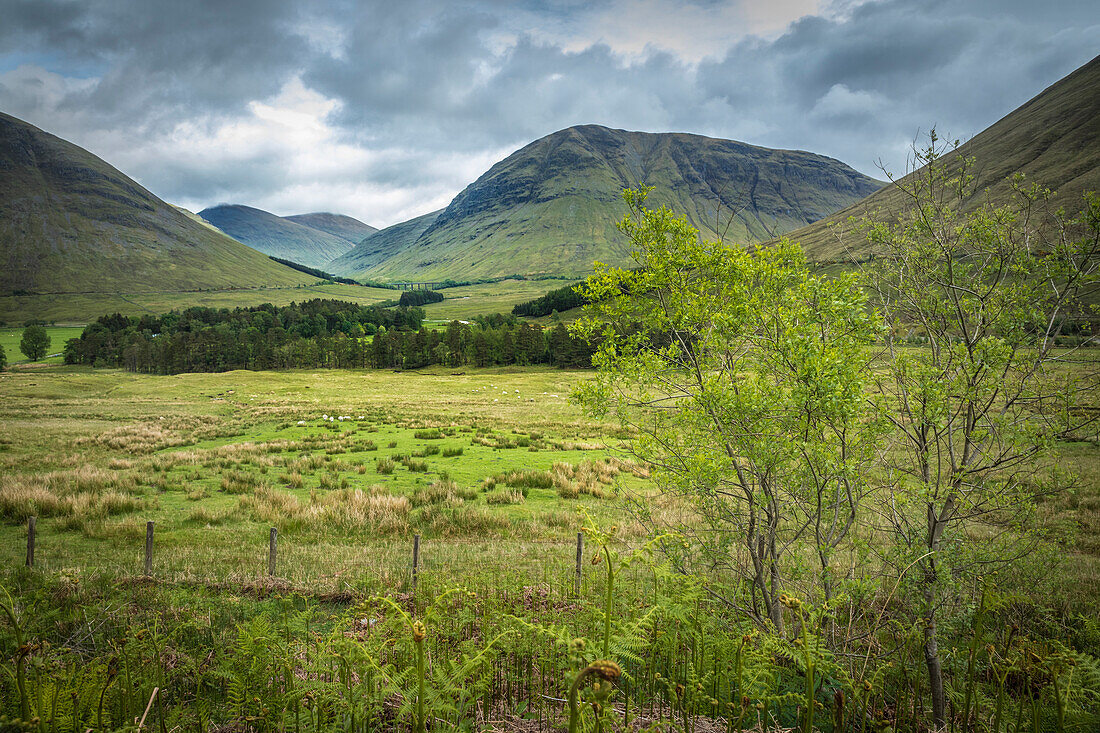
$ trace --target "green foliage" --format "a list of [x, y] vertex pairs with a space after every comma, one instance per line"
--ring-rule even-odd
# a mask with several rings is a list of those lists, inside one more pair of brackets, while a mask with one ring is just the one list
[[50, 346], [50, 338], [43, 326], [39, 325], [31, 325], [24, 330], [20, 343], [20, 350], [26, 357], [32, 361], [39, 361], [46, 355]]
[[398, 302], [402, 306], [420, 306], [432, 303], [438, 303], [444, 300], [443, 294], [432, 290], [411, 290], [402, 292]]
[[[942, 724], [946, 708], [937, 644], [937, 615], [955, 585], [1028, 552], [1041, 528], [1035, 509], [1041, 498], [1065, 488], [1065, 477], [1054, 469], [1054, 439], [1069, 435], [1092, 418], [1073, 417], [1081, 400], [1100, 386], [1100, 372], [1094, 365], [1075, 381], [1067, 381], [1060, 368], [1075, 352], [1054, 349], [1057, 338], [1081, 314], [1100, 288], [1100, 197], [1087, 195], [1084, 213], [1072, 220], [1045, 207], [1051, 192], [1013, 180], [1014, 203], [964, 210], [973, 193], [973, 159], [944, 164], [945, 147], [933, 129], [928, 147], [915, 153], [919, 171], [895, 184], [911, 203], [909, 213], [896, 222], [864, 222], [874, 257], [865, 272], [891, 330], [886, 341], [888, 359], [876, 380], [883, 412], [901, 441], [886, 463], [894, 482], [885, 524], [893, 531], [897, 566], [916, 565], [920, 571], [906, 578], [920, 602], [911, 611], [923, 624], [935, 720]], [[928, 341], [927, 349], [900, 348], [899, 336], [912, 329]], [[973, 541], [978, 525], [1012, 527], [1012, 531]]]
[[879, 430], [864, 401], [864, 348], [878, 332], [878, 323], [854, 277], [829, 278], [811, 274], [799, 249], [786, 242], [754, 253], [700, 239], [697, 230], [667, 209], [645, 208], [647, 191], [627, 191], [623, 194], [634, 215], [620, 224], [632, 243], [635, 267], [629, 270], [601, 266], [581, 291], [591, 304], [573, 330], [599, 346], [594, 358], [597, 378], [577, 389], [576, 398], [596, 416], [610, 416], [632, 432], [631, 450], [647, 464], [657, 466], [660, 485], [694, 505], [699, 523], [681, 530], [693, 535], [694, 558], [705, 566], [731, 568], [734, 543], [744, 543], [753, 559], [748, 581], [764, 600], [765, 616], [742, 609], [783, 629], [778, 597], [801, 563], [798, 553], [786, 554], [794, 539], [810, 529], [826, 596], [830, 593], [829, 555], [850, 530], [866, 486], [866, 476]]
[[6, 351], [2, 345], [0, 345], [0, 371], [6, 369], [8, 363]]

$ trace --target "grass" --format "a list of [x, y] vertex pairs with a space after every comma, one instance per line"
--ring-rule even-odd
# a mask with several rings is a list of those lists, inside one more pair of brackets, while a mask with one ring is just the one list
[[326, 298], [356, 302], [365, 305], [396, 298], [396, 291], [314, 281], [314, 283], [287, 287], [268, 287], [231, 289], [177, 290], [66, 294], [62, 297], [51, 295], [0, 296], [0, 323], [20, 323], [31, 318], [51, 322], [86, 324], [104, 314], [117, 312], [131, 316], [163, 312], [195, 306], [222, 308], [248, 307], [267, 303], [282, 306], [315, 298]]
[[[759, 726], [762, 719], [789, 727], [801, 720], [792, 696], [814, 694], [793, 670], [813, 668], [814, 679], [845, 691], [849, 718], [872, 710], [878, 716], [911, 708], [887, 706], [887, 698], [902, 701], [913, 681], [902, 674], [919, 667], [919, 650], [903, 634], [887, 625], [845, 653], [867, 660], [901, 647], [911, 666], [870, 664], [866, 676], [843, 682], [836, 660], [822, 654], [817, 630], [828, 620], [816, 610], [791, 606], [815, 626], [803, 625], [799, 646], [734, 622], [718, 599], [695, 581], [664, 570], [644, 551], [646, 536], [626, 497], [640, 497], [651, 512], [678, 510], [656, 494], [645, 469], [615, 451], [622, 437], [589, 420], [565, 397], [588, 373], [536, 369], [434, 370], [417, 373], [315, 371], [140, 376], [112, 370], [49, 366], [0, 374], [0, 584], [16, 593], [16, 614], [31, 635], [54, 645], [30, 653], [45, 663], [25, 682], [32, 687], [56, 672], [89, 699], [99, 699], [111, 654], [124, 661], [129, 683], [110, 686], [104, 716], [117, 724], [140, 717], [154, 685], [166, 690], [164, 709], [150, 714], [170, 728], [191, 727], [206, 709], [211, 727], [277, 712], [306, 730], [357, 728], [348, 718], [307, 722], [307, 717], [336, 714], [336, 700], [377, 701], [375, 711], [356, 710], [358, 721], [387, 714], [385, 727], [413, 726], [422, 700], [433, 716], [452, 722], [493, 719], [545, 729], [565, 725], [567, 696], [579, 670], [605, 647], [626, 673], [603, 711], [676, 728]], [[1042, 506], [1051, 518], [1077, 529], [1065, 541], [1062, 562], [1038, 577], [1015, 571], [999, 579], [1010, 599], [997, 623], [1047, 624], [1077, 648], [1100, 648], [1095, 598], [1100, 597], [1100, 448], [1094, 440], [1064, 444], [1065, 461], [1079, 476], [1077, 493], [1061, 495]], [[300, 706], [264, 681], [285, 663], [323, 705]], [[388, 602], [424, 623], [426, 666], [419, 678], [408, 628]], [[986, 649], [963, 623], [950, 658], [984, 664]], [[29, 511], [40, 517], [33, 573], [21, 569]], [[154, 580], [141, 578], [146, 520], [154, 520]], [[579, 598], [574, 591], [575, 536], [582, 524], [588, 529]], [[275, 579], [266, 578], [269, 528], [278, 528], [278, 565]], [[888, 608], [887, 591], [868, 579], [865, 602]], [[410, 569], [413, 534], [422, 536], [415, 592]], [[834, 611], [839, 625], [868, 623], [843, 604]], [[11, 625], [0, 621], [0, 646], [16, 658]], [[577, 712], [591, 728], [593, 710], [589, 687]], [[811, 723], [837, 715], [829, 696]], [[752, 699], [730, 712], [710, 701]], [[335, 424], [320, 419], [323, 413], [362, 416]], [[86, 727], [95, 727], [94, 706], [85, 707]], [[391, 659], [392, 666], [370, 667], [369, 659]], [[1089, 654], [1075, 657], [1079, 669], [1091, 664]], [[478, 719], [464, 690], [475, 691]], [[1003, 639], [987, 640], [1005, 654]]]
[[[79, 337], [83, 329], [78, 327], [52, 326], [47, 326], [46, 330], [50, 340], [50, 344], [47, 357], [36, 363], [39, 364], [62, 364], [62, 354], [65, 343], [68, 339]], [[19, 345], [22, 338], [23, 328], [0, 328], [0, 345], [5, 351], [9, 367], [17, 365], [34, 363], [27, 359], [20, 350]]]
[[500, 282], [447, 288], [440, 291], [445, 299], [441, 302], [424, 305], [427, 320], [446, 322], [453, 320], [468, 320], [479, 314], [510, 313], [512, 308], [516, 305], [544, 295], [548, 290], [560, 287], [564, 281], [558, 280], [506, 280]]
[[[284, 543], [313, 542], [336, 526], [354, 542], [374, 546], [381, 525], [383, 534], [470, 537], [447, 522], [477, 530], [486, 523], [507, 538], [566, 542], [576, 526], [561, 521], [581, 502], [558, 495], [550, 477], [551, 467], [602, 463], [608, 443], [564, 397], [582, 374], [528, 369], [482, 371], [475, 374], [361, 372], [295, 372], [147, 377], [114, 371], [51, 367], [5, 373], [0, 379], [5, 442], [0, 449], [0, 465], [5, 477], [0, 493], [0, 541], [9, 553], [0, 563], [13, 563], [20, 553], [22, 521], [30, 511], [41, 515], [39, 560], [47, 569], [81, 564], [89, 570], [122, 567], [134, 550], [59, 526], [77, 511], [78, 501], [103, 501], [87, 505], [97, 520], [133, 514], [156, 521], [161, 568], [200, 567], [218, 577], [236, 571], [247, 559], [237, 546], [221, 557], [234, 532], [241, 538], [262, 535], [264, 524], [279, 526]], [[499, 474], [509, 489], [525, 483], [532, 490], [526, 502], [489, 503], [479, 487], [486, 479]], [[332, 557], [322, 553], [301, 567], [300, 581], [329, 573]], [[590, 494], [583, 496], [592, 509], [626, 523], [622, 508]], [[393, 502], [408, 509], [398, 518], [382, 520], [371, 514], [370, 502]], [[365, 416], [336, 425], [321, 420], [322, 413]], [[505, 387], [523, 393], [524, 400], [492, 402]], [[645, 480], [627, 475], [635, 488], [644, 488]], [[227, 533], [225, 542], [207, 535], [214, 530]], [[59, 556], [49, 549], [57, 532]]]

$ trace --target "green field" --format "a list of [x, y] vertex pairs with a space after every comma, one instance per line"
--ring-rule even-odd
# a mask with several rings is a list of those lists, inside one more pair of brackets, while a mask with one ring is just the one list
[[[0, 586], [15, 598], [13, 611], [23, 633], [52, 645], [29, 652], [38, 661], [34, 712], [97, 729], [112, 729], [141, 716], [156, 686], [164, 697], [151, 715], [163, 727], [342, 730], [408, 727], [416, 717], [415, 643], [407, 613], [425, 622], [426, 698], [439, 726], [565, 728], [567, 691], [581, 661], [600, 658], [604, 642], [631, 676], [618, 679], [613, 718], [629, 717], [634, 727], [726, 726], [738, 718], [719, 702], [746, 694], [763, 704], [742, 717], [746, 730], [797, 722], [802, 647], [766, 634], [723, 607], [721, 573], [705, 581], [685, 577], [645, 548], [649, 535], [636, 514], [643, 507], [675, 521], [696, 522], [621, 450], [625, 436], [585, 417], [567, 395], [591, 373], [525, 368], [482, 370], [237, 372], [148, 376], [71, 366], [19, 367], [0, 374]], [[1077, 491], [1047, 500], [1043, 513], [1068, 530], [1036, 558], [1041, 577], [1023, 567], [1001, 574], [996, 591], [1011, 602], [998, 615], [1042, 639], [1064, 639], [1091, 651], [1100, 647], [1096, 598], [1100, 596], [1100, 443], [1089, 440], [1062, 445], [1065, 462], [1079, 477]], [[920, 655], [894, 621], [883, 623], [892, 592], [873, 564], [859, 567], [866, 597], [836, 611], [842, 624], [871, 624], [861, 608], [875, 609], [880, 624], [868, 641], [847, 642], [860, 664], [817, 659], [826, 684], [881, 690], [875, 714], [897, 719], [892, 700], [907, 700]], [[971, 632], [965, 624], [944, 632], [953, 680], [963, 681]], [[34, 570], [24, 569], [28, 516], [38, 516]], [[575, 589], [576, 532], [587, 527], [579, 596]], [[147, 521], [155, 522], [151, 578], [143, 573]], [[1094, 704], [1083, 696], [1072, 705], [1074, 719], [1091, 725]], [[1046, 696], [1034, 702], [1041, 723], [1053, 725], [1054, 705]], [[277, 572], [268, 577], [269, 532], [278, 529]], [[15, 650], [14, 628], [0, 621], [0, 644]], [[411, 567], [414, 534], [422, 538], [415, 586]], [[101, 694], [106, 701], [103, 726], [94, 723]], [[73, 691], [50, 704], [53, 688]], [[1075, 651], [1078, 666], [1096, 658]], [[126, 679], [112, 686], [112, 668]]]
[[386, 300], [396, 300], [399, 295], [396, 291], [333, 283], [283, 288], [260, 288], [225, 290], [141, 292], [125, 293], [86, 293], [59, 295], [0, 296], [0, 323], [15, 324], [31, 319], [52, 323], [88, 323], [103, 315], [116, 312], [131, 316], [153, 313], [160, 313], [195, 306], [222, 308], [248, 307], [268, 303], [280, 306], [317, 298], [351, 301], [367, 305]]
[[[47, 326], [46, 330], [50, 340], [50, 344], [47, 357], [40, 361], [39, 364], [61, 364], [63, 351], [65, 343], [68, 339], [77, 338], [81, 335], [83, 327], [57, 326]], [[4, 348], [9, 366], [32, 363], [22, 354], [19, 347], [23, 332], [23, 328], [0, 328], [0, 347]]]
[[487, 315], [495, 313], [509, 314], [515, 305], [543, 296], [548, 291], [562, 286], [570, 281], [554, 280], [507, 280], [499, 282], [473, 285], [443, 289], [439, 291], [445, 298], [442, 302], [423, 305], [428, 320], [448, 321], [456, 319], [468, 320], [478, 315]]
[[[245, 571], [251, 559], [243, 548], [271, 523], [261, 510], [241, 510], [240, 497], [264, 488], [309, 504], [311, 492], [348, 489], [409, 498], [413, 504], [384, 544], [418, 531], [446, 543], [482, 535], [481, 526], [451, 527], [430, 509], [441, 502], [478, 513], [465, 521], [484, 520], [491, 534], [528, 540], [568, 542], [578, 527], [574, 511], [579, 504], [621, 523], [620, 507], [607, 499], [619, 488], [644, 489], [644, 481], [610, 466], [589, 492], [565, 499], [553, 485], [486, 488], [485, 479], [517, 472], [547, 472], [556, 464], [603, 462], [617, 445], [583, 422], [566, 399], [578, 373], [517, 370], [464, 375], [378, 372], [344, 373], [253, 373], [145, 377], [110, 371], [56, 370], [7, 372], [0, 387], [5, 402], [4, 431], [9, 440], [0, 456], [6, 472], [33, 476], [48, 472], [100, 472], [103, 492], [119, 487], [136, 502], [116, 517], [64, 512], [39, 524], [42, 567], [57, 570], [74, 565], [123, 572], [133, 551], [112, 540], [119, 532], [143, 534], [145, 520], [155, 520], [165, 548], [158, 556], [158, 571], [170, 579], [203, 566], [216, 576]], [[335, 540], [324, 525], [305, 521], [283, 526], [286, 546], [295, 547], [299, 535], [310, 540], [289, 553], [302, 564], [287, 576], [305, 584], [331, 572], [351, 571], [333, 560], [326, 543]], [[9, 524], [0, 530], [8, 567], [18, 559], [22, 527]], [[377, 544], [374, 528], [338, 540]], [[194, 555], [211, 550], [211, 544], [231, 548], [224, 557]], [[510, 488], [523, 493], [514, 503], [496, 503]], [[390, 458], [397, 463], [392, 473], [380, 474], [377, 463]], [[426, 464], [421, 471], [401, 464], [402, 457]], [[240, 484], [228, 490], [222, 483], [227, 475]], [[317, 456], [308, 466], [301, 463], [303, 453]], [[338, 555], [350, 559], [360, 553], [346, 551]], [[433, 484], [442, 497], [428, 497]], [[409, 410], [408, 401], [415, 394], [416, 409]], [[352, 419], [326, 421], [322, 415]]]

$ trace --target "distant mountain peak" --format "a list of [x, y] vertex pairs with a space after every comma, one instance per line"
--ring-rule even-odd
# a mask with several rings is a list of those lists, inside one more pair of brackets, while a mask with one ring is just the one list
[[[385, 258], [345, 256], [332, 265], [337, 272], [386, 279], [434, 280], [545, 274], [576, 276], [591, 272], [593, 260], [625, 265], [629, 260], [628, 244], [615, 226], [626, 212], [620, 196], [623, 187], [654, 186], [650, 201], [684, 214], [704, 235], [748, 243], [766, 240], [775, 232], [785, 232], [837, 211], [878, 189], [882, 184], [831, 158], [802, 151], [782, 151], [688, 133], [631, 132], [592, 124], [570, 126], [529, 143], [492, 167], [460, 193], [425, 228], [408, 226], [392, 237]], [[359, 247], [370, 246], [382, 233], [371, 236]]]
[[[230, 236], [266, 254], [322, 269], [332, 260], [350, 250], [358, 240], [354, 241], [316, 226], [319, 221], [321, 225], [346, 230], [358, 228], [375, 229], [348, 217], [336, 218], [340, 215], [305, 214], [294, 217], [280, 217], [264, 210], [242, 204], [222, 204], [199, 212], [200, 216]], [[350, 224], [341, 219], [350, 220]]]

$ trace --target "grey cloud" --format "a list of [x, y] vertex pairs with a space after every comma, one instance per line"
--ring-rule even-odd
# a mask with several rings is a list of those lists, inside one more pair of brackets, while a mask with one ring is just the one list
[[[126, 162], [130, 172], [163, 196], [184, 200], [279, 200], [280, 192], [303, 184], [338, 191], [362, 185], [400, 193], [456, 191], [467, 182], [465, 165], [569, 125], [590, 122], [631, 129], [690, 131], [777, 147], [802, 148], [831, 155], [875, 175], [874, 161], [883, 157], [895, 169], [904, 163], [905, 142], [933, 123], [951, 135], [969, 137], [1097, 53], [1098, 27], [1091, 2], [905, 0], [833, 1], [819, 15], [800, 19], [775, 38], [732, 37], [725, 55], [692, 64], [661, 48], [661, 28], [652, 28], [652, 46], [640, 57], [625, 58], [614, 51], [614, 28], [599, 29], [610, 42], [567, 51], [549, 40], [593, 11], [593, 2], [536, 0], [517, 3], [500, 0], [312, 3], [260, 0], [225, 2], [0, 0], [0, 76], [6, 54], [52, 57], [60, 74], [95, 77], [93, 83], [67, 83], [32, 70], [0, 87], [0, 108]], [[302, 181], [293, 167], [294, 142], [260, 141], [221, 160], [189, 156], [173, 133], [180, 123], [215, 136], [220, 127], [251, 117], [249, 103], [272, 99], [294, 78], [340, 105], [327, 119], [338, 143], [373, 153], [359, 165], [314, 170]], [[706, 7], [718, 0], [680, 0]]]

